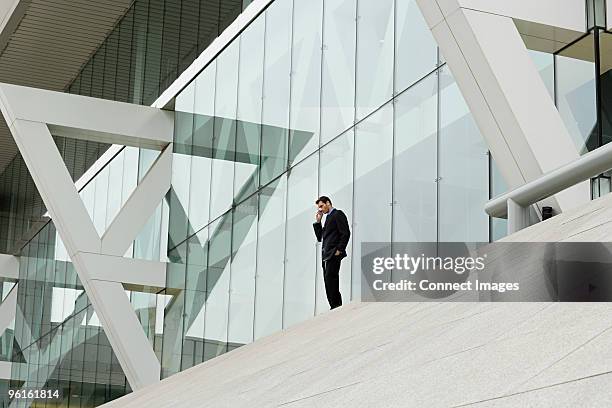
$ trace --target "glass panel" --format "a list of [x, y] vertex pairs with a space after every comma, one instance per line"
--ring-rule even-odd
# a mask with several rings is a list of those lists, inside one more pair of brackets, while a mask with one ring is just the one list
[[438, 54], [437, 46], [429, 28], [426, 24], [422, 14], [415, 0], [396, 1], [396, 44], [395, 89], [396, 93], [400, 92], [430, 72], [437, 66]]
[[94, 181], [96, 185], [95, 190], [95, 194], [93, 218], [94, 225], [99, 235], [102, 236], [106, 229], [106, 217], [107, 203], [109, 180], [109, 167], [107, 166], [97, 175]]
[[103, 98], [103, 85], [104, 71], [105, 49], [107, 48], [103, 44], [96, 52], [92, 58], [92, 70], [91, 93], [91, 97]]
[[188, 255], [186, 285], [186, 289], [184, 292], [185, 303], [184, 318], [184, 332], [181, 369], [183, 370], [199, 363], [203, 361], [205, 321], [205, 308], [207, 276], [208, 244], [207, 234], [198, 234], [190, 238], [187, 243], [188, 249]]
[[324, 12], [322, 78], [321, 113], [321, 143], [325, 143], [352, 126], [354, 122], [355, 72], [355, 43], [356, 21], [356, 0], [324, 0]]
[[437, 176], [437, 120], [438, 100], [437, 96], [438, 74], [432, 74], [397, 98], [395, 106], [395, 142], [394, 175], [393, 242], [435, 242], [437, 238], [437, 188], [435, 180]]
[[148, 16], [147, 20], [148, 24], [146, 32], [146, 46], [144, 70], [143, 91], [143, 105], [150, 105], [157, 97], [159, 93], [159, 84], [160, 80], [161, 64], [163, 32], [164, 25], [163, 21], [164, 13], [164, 4], [165, 0], [149, 0]]
[[387, 242], [391, 241], [392, 193], [393, 118], [393, 104], [388, 104], [358, 125], [355, 134], [355, 166], [353, 243], [353, 267], [352, 292], [353, 298], [357, 299], [361, 291], [361, 242]]
[[258, 173], [261, 130], [264, 50], [262, 46], [264, 40], [265, 18], [258, 18], [249, 26], [241, 36], [238, 99], [238, 116], [236, 148], [236, 156], [234, 180], [234, 194], [236, 202], [240, 202], [254, 192], [259, 187], [259, 171]]
[[[160, 253], [161, 217], [161, 201], [160, 204], [143, 227], [134, 242], [134, 258], [149, 260], [160, 260]], [[142, 180], [159, 155], [159, 152], [153, 150], [141, 149], [139, 156], [139, 162], [138, 179]], [[188, 177], [186, 177], [185, 184], [189, 183]], [[182, 221], [182, 227], [184, 228], [185, 221]], [[190, 157], [185, 155], [185, 158]]]
[[[341, 209], [346, 215], [350, 225], [352, 224], [353, 188], [354, 131], [350, 130], [323, 147], [320, 153], [320, 195], [329, 196], [335, 207]], [[340, 291], [346, 304], [351, 297], [351, 250], [354, 241], [352, 237], [347, 248], [348, 256], [341, 262], [340, 277]], [[323, 276], [321, 267], [320, 244], [317, 242], [317, 256], [316, 261], [317, 275], [316, 298], [316, 312], [318, 313], [329, 310], [329, 306], [326, 296]]]
[[290, 141], [289, 164], [300, 160], [315, 150], [319, 144], [320, 95], [321, 87], [322, 10], [323, 6], [323, 0], [313, 0], [308, 2], [294, 2], [294, 9], [292, 59], [290, 121]]
[[254, 195], [236, 207], [233, 216], [232, 239], [232, 262], [231, 267], [232, 273], [230, 287], [229, 323], [228, 332], [228, 346], [232, 347], [238, 345], [249, 343], [253, 340], [253, 328], [255, 293], [255, 284], [257, 241], [257, 224], [258, 196]]
[[440, 109], [439, 178], [439, 242], [488, 242], [488, 218], [483, 209], [488, 199], [488, 150], [465, 102], [447, 67], [443, 67], [440, 74]]
[[394, 0], [381, 0], [377, 1], [365, 0], [358, 0], [357, 47], [357, 118], [362, 119], [392, 97], [393, 88], [394, 32]]
[[282, 329], [283, 282], [285, 247], [285, 232], [286, 190], [287, 179], [284, 175], [262, 189], [259, 194], [259, 212], [257, 262], [255, 312], [255, 339]]
[[[134, 103], [142, 103], [144, 88], [144, 83], [147, 37], [147, 31], [149, 27], [148, 15], [149, 11], [149, 6], [148, 1], [139, 1], [134, 3], [134, 30], [133, 35], [134, 41], [133, 50], [131, 58], [131, 66], [134, 73], [133, 81], [130, 88], [131, 100]], [[159, 30], [154, 24], [150, 27]]]
[[236, 131], [236, 118], [238, 75], [239, 41], [234, 41], [218, 58], [216, 86], [213, 152], [211, 188], [210, 220], [214, 219], [231, 207], [233, 199], [233, 192]]
[[591, 150], [597, 146], [597, 123], [595, 87], [595, 71], [593, 51], [594, 49], [593, 36], [589, 35], [564, 51], [556, 57], [557, 108], [571, 136], [581, 153]]
[[118, 213], [122, 205], [122, 187], [124, 167], [124, 151], [121, 151], [112, 161], [109, 165], [109, 185], [106, 220], [106, 225], [110, 225], [114, 218]]
[[587, 25], [589, 30], [595, 27], [599, 27], [606, 28], [606, 4], [605, 0], [586, 0], [587, 6]]
[[170, 210], [169, 231], [169, 236], [168, 245], [171, 248], [179, 244], [186, 239], [188, 235], [187, 224], [187, 210], [189, 203], [189, 190], [190, 186], [189, 179], [192, 155], [174, 153], [172, 164], [172, 188], [168, 194]]
[[554, 67], [554, 55], [548, 53], [531, 50], [528, 50], [529, 54], [539, 73], [553, 101], [554, 99], [554, 93], [555, 81], [554, 74], [555, 76]]
[[287, 150], [289, 107], [289, 96], [291, 61], [291, 0], [276, 0], [266, 12], [265, 58], [263, 113], [263, 121], [261, 155], [261, 167], [260, 184], [265, 185], [282, 173], [286, 169], [287, 161]]
[[134, 14], [135, 7], [132, 7], [126, 14], [118, 26], [119, 38], [117, 57], [117, 74], [115, 90], [115, 99], [124, 102], [131, 102], [130, 97], [130, 86], [133, 79], [133, 70], [131, 66], [131, 54], [133, 50], [134, 26]]
[[175, 120], [174, 145], [172, 183], [172, 188], [168, 194], [170, 205], [169, 236], [169, 244], [171, 248], [180, 243], [188, 237], [188, 226], [187, 213], [189, 202], [189, 193], [191, 158], [191, 138], [194, 119], [194, 110], [195, 84], [192, 83], [182, 92], [177, 97], [175, 101]]
[[[168, 87], [176, 79], [177, 75], [178, 57], [180, 37], [180, 28], [183, 0], [164, 0], [164, 13], [163, 20], [162, 45], [160, 59], [160, 80], [159, 87], [160, 93]], [[187, 9], [183, 10], [186, 14]]]
[[180, 371], [182, 348], [182, 343], [185, 303], [185, 278], [187, 259], [187, 244], [184, 243], [179, 246], [168, 253], [168, 259], [166, 285], [168, 289], [172, 289], [173, 297], [166, 306], [164, 310], [162, 359], [161, 362], [162, 370], [161, 377], [165, 378]]
[[[507, 185], [500, 172], [498, 167], [492, 157], [490, 159], [490, 183], [491, 189], [490, 198], [494, 198], [508, 191]], [[493, 242], [505, 237], [507, 234], [507, 220], [498, 218], [491, 217], [490, 221], [491, 223], [491, 227], [490, 240]]]
[[[286, 265], [284, 291], [284, 312], [283, 323], [285, 328], [313, 316], [315, 309], [315, 281], [317, 270], [316, 259], [317, 246], [312, 229], [307, 227], [314, 221], [315, 206], [313, 201], [317, 198], [318, 170], [319, 161], [317, 155], [313, 155], [297, 166], [291, 169], [289, 173], [288, 184], [286, 243]], [[329, 178], [336, 176], [328, 174]]]
[[612, 34], [600, 32], [600, 76], [601, 98], [601, 104], [602, 136], [602, 141], [604, 145], [612, 141], [612, 95], [609, 90], [611, 89], [612, 83]]
[[198, 25], [198, 21], [200, 9], [200, 0], [183, 0], [181, 6], [181, 10], [179, 27], [180, 33], [180, 43], [178, 44], [179, 50], [178, 54], [179, 62], [178, 73], [179, 73], [186, 69], [194, 60], [197, 56]]
[[115, 95], [116, 78], [117, 68], [118, 40], [119, 42], [119, 30], [115, 30], [106, 38], [106, 48], [103, 79], [103, 97], [106, 99], [114, 99]]
[[178, 94], [175, 100], [175, 121], [174, 144], [173, 148], [175, 153], [191, 154], [191, 149], [192, 137], [193, 133], [194, 115], [195, 89], [196, 85], [195, 81], [189, 84], [183, 91]]
[[233, 213], [229, 212], [213, 223], [209, 228], [210, 237], [209, 242], [206, 310], [205, 323], [205, 334], [204, 359], [206, 360], [227, 352], [227, 339], [230, 269], [232, 218]]
[[194, 125], [192, 147], [192, 175], [197, 182], [192, 182], [190, 186], [190, 195], [189, 218], [190, 231], [197, 232], [209, 222], [209, 212], [211, 185], [211, 177], [214, 125], [216, 62], [206, 68], [195, 80]]

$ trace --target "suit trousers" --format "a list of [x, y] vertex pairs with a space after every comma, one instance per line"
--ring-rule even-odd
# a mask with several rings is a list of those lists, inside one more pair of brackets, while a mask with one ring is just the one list
[[323, 264], [324, 280], [327, 298], [331, 309], [333, 309], [342, 305], [342, 297], [339, 288], [339, 272], [342, 258], [339, 256], [332, 256], [329, 260], [325, 260], [321, 263]]

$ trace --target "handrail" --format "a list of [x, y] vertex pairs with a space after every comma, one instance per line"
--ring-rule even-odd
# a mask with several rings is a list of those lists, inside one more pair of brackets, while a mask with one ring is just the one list
[[588, 180], [612, 169], [612, 142], [583, 155], [577, 159], [545, 174], [517, 188], [488, 201], [485, 205], [485, 212], [492, 217], [501, 218], [508, 218], [508, 233], [512, 233], [526, 227], [526, 212], [529, 206], [584, 181]]

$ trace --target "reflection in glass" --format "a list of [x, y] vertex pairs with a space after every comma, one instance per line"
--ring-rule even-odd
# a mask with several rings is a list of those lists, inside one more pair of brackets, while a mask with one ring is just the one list
[[190, 182], [190, 200], [188, 209], [189, 231], [197, 232], [209, 222], [209, 215], [213, 142], [213, 135], [215, 100], [216, 63], [213, 63], [195, 78], [194, 124], [192, 140], [192, 156], [191, 177], [194, 182]]
[[393, 90], [394, 34], [394, 0], [380, 0], [376, 1], [358, 1], [357, 48], [357, 119], [363, 118], [391, 98]]
[[596, 97], [595, 82], [594, 49], [593, 36], [589, 35], [568, 48], [556, 56], [557, 108], [574, 142], [581, 153], [591, 150], [598, 145], [597, 128]]
[[361, 292], [361, 257], [367, 255], [361, 253], [361, 242], [387, 242], [391, 241], [392, 188], [393, 122], [393, 105], [389, 103], [362, 122], [357, 125], [355, 133], [354, 208], [354, 220], [352, 240], [356, 243], [353, 247], [353, 273], [352, 288], [353, 298], [357, 298]]
[[207, 237], [203, 240], [200, 239], [203, 234], [199, 234], [191, 237], [187, 242], [187, 251], [186, 282], [185, 286], [186, 290], [181, 293], [185, 303], [184, 310], [183, 338], [181, 365], [181, 371], [203, 361], [204, 357], [204, 328], [207, 275], [208, 246]]
[[257, 256], [256, 291], [255, 306], [255, 321], [254, 338], [256, 339], [282, 329], [283, 282], [285, 250], [285, 222], [286, 200], [287, 177], [284, 175], [261, 189], [259, 195], [259, 214]]
[[188, 224], [187, 211], [189, 207], [190, 180], [189, 179], [192, 155], [174, 153], [172, 163], [172, 185], [170, 190], [167, 195], [170, 208], [170, 213], [168, 245], [171, 248], [183, 242], [188, 236]]
[[294, 2], [291, 86], [290, 123], [290, 135], [289, 164], [299, 161], [318, 148], [319, 138], [321, 76], [321, 66], [322, 28], [321, 24], [323, 4], [323, 0], [313, 0], [306, 2]]
[[415, 0], [404, 0], [396, 2], [396, 21], [395, 56], [396, 60], [395, 67], [395, 93], [400, 92], [433, 70], [437, 66], [438, 54], [437, 46]]
[[549, 53], [541, 52], [532, 50], [528, 50], [531, 58], [537, 69], [552, 100], [554, 100], [555, 75], [554, 60], [554, 55]]
[[173, 296], [164, 310], [162, 356], [161, 364], [162, 370], [162, 378], [165, 378], [180, 371], [182, 344], [184, 321], [183, 317], [185, 305], [185, 278], [187, 259], [187, 244], [185, 242], [176, 248], [168, 252], [168, 262], [166, 272], [167, 278], [166, 287], [169, 288]]
[[287, 163], [288, 133], [291, 59], [291, 42], [292, 0], [277, 0], [266, 10], [265, 55], [264, 75], [263, 108], [262, 121], [264, 125], [262, 131], [260, 184], [265, 185], [282, 173], [286, 169]]
[[432, 74], [399, 96], [395, 105], [395, 141], [394, 174], [393, 241], [400, 242], [435, 242], [437, 238], [437, 188], [435, 180], [437, 176], [437, 146], [438, 100], [437, 95], [438, 75]]
[[261, 45], [264, 41], [265, 18], [259, 18], [250, 25], [241, 35], [238, 98], [238, 116], [236, 146], [236, 159], [234, 173], [234, 198], [237, 203], [256, 191], [259, 185], [259, 157], [261, 130], [264, 50]]
[[205, 332], [204, 359], [207, 360], [224, 353], [227, 349], [227, 336], [230, 270], [232, 220], [232, 213], [228, 212], [210, 225], [209, 230], [209, 246], [208, 259], [207, 282], [206, 286], [207, 290], [205, 322]]
[[438, 241], [443, 242], [488, 242], [488, 218], [483, 208], [488, 199], [488, 149], [458, 88], [447, 67], [443, 67], [440, 76], [440, 94], [439, 179]]
[[[490, 183], [491, 189], [490, 198], [494, 198], [508, 191], [507, 185], [500, 172], [499, 168], [491, 156], [490, 161]], [[493, 242], [503, 238], [507, 235], [507, 220], [493, 217], [491, 217], [490, 220], [491, 225], [490, 240]]]
[[[318, 266], [315, 264], [317, 247], [313, 232], [310, 226], [314, 219], [315, 206], [314, 201], [317, 196], [318, 167], [319, 163], [317, 155], [313, 155], [292, 169], [289, 174], [288, 183], [286, 242], [286, 263], [284, 291], [283, 320], [284, 327], [289, 327], [312, 316], [315, 310], [315, 278]], [[336, 175], [327, 175], [332, 178]]]
[[322, 75], [321, 116], [321, 143], [323, 144], [337, 136], [354, 124], [355, 64], [356, 0], [324, 0]]
[[233, 200], [234, 167], [236, 134], [236, 120], [238, 73], [239, 42], [235, 41], [217, 58], [217, 69], [214, 129], [212, 174], [210, 192], [211, 201], [210, 208], [210, 219], [213, 220], [231, 207]]
[[612, 141], [612, 92], [610, 92], [612, 85], [612, 35], [606, 32], [600, 31], [599, 43], [600, 45], [600, 74], [601, 106], [602, 144], [606, 144]]
[[233, 346], [253, 342], [253, 327], [255, 292], [255, 284], [257, 241], [257, 222], [258, 200], [257, 195], [253, 195], [235, 208], [233, 213], [231, 281], [230, 286], [230, 297], [228, 331], [228, 343]]

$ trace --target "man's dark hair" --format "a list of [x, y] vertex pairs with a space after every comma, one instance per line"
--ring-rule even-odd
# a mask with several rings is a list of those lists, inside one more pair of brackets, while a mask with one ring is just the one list
[[332, 204], [332, 203], [329, 197], [325, 196], [320, 196], [315, 202], [316, 206], [317, 204], [318, 206], [319, 202]]

